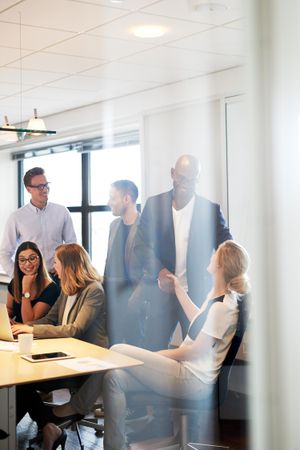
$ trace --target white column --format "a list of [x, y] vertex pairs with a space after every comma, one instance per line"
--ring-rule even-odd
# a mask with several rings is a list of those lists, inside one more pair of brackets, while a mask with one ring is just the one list
[[252, 162], [250, 169], [253, 190], [251, 207], [256, 218], [256, 227], [253, 234], [256, 249], [253, 255], [253, 298], [254, 302], [253, 349], [254, 362], [251, 377], [254, 387], [252, 446], [254, 450], [300, 450], [300, 432], [299, 417], [300, 395], [299, 388], [300, 358], [299, 354], [300, 332], [299, 320], [300, 314], [299, 283], [300, 273], [299, 253], [300, 249], [300, 150], [299, 133], [300, 101], [299, 2], [295, 0], [252, 0], [252, 22], [250, 26], [250, 35], [252, 47], [252, 60], [249, 66], [250, 84], [249, 97], [252, 108], [249, 120], [249, 135], [251, 139]]

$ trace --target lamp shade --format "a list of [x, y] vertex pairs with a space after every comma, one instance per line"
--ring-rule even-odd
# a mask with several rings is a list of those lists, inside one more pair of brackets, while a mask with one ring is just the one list
[[[13, 132], [9, 131], [5, 132], [6, 131], [1, 131], [0, 134], [0, 142], [3, 143], [7, 144], [9, 143], [18, 142], [19, 139], [18, 138], [17, 132]], [[7, 127], [10, 129], [14, 128], [16, 127]], [[4, 126], [3, 128], [5, 128]]]
[[[42, 130], [46, 130], [46, 127], [44, 122], [43, 119], [38, 118], [37, 115], [37, 111], [38, 110], [34, 109], [34, 117], [29, 120], [27, 127], [28, 130], [38, 130], [38, 131]], [[32, 131], [33, 132], [27, 132], [27, 134], [34, 136], [38, 136], [42, 134], [43, 133], [36, 133]]]
[[18, 136], [17, 132], [15, 132], [11, 131], [15, 129], [15, 127], [10, 125], [7, 117], [6, 115], [4, 118], [5, 119], [5, 123], [2, 128], [10, 130], [8, 131], [1, 131], [0, 134], [0, 142], [3, 143], [7, 144], [8, 143], [18, 142]]

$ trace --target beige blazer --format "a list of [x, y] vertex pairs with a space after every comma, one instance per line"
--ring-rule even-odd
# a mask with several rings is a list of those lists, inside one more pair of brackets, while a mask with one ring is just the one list
[[62, 320], [67, 299], [67, 296], [61, 292], [60, 296], [47, 315], [42, 318], [32, 322], [33, 328], [33, 335], [37, 338], [55, 338], [72, 337], [104, 347], [108, 346], [105, 323], [105, 305], [104, 292], [101, 283], [96, 281], [88, 284], [83, 290], [79, 292], [74, 304], [70, 310], [68, 315], [66, 324], [62, 326]]

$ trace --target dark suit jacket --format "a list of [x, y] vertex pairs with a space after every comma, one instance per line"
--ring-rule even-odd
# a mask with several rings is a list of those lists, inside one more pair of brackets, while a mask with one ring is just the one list
[[[135, 283], [139, 281], [142, 276], [142, 269], [133, 249], [134, 249], [135, 238], [140, 218], [140, 216], [138, 216], [135, 222], [131, 226], [125, 246], [125, 258], [126, 270], [131, 282]], [[110, 265], [115, 263], [112, 259], [112, 250], [113, 244], [118, 232], [120, 226], [122, 222], [122, 218], [117, 218], [111, 223], [109, 235], [107, 256], [104, 275], [104, 287], [107, 282], [107, 269]]]
[[[130, 228], [125, 245], [125, 253], [123, 258], [122, 254], [118, 255], [113, 249], [120, 238], [119, 230], [122, 225], [122, 218], [118, 218], [111, 223], [109, 236], [107, 256], [104, 275], [104, 287], [106, 295], [107, 315], [107, 326], [110, 344], [120, 343], [124, 340], [128, 343], [134, 345], [141, 345], [141, 334], [138, 316], [143, 303], [139, 294], [133, 297], [138, 300], [137, 305], [129, 304], [129, 300], [138, 285], [140, 280], [143, 276], [143, 270], [134, 252], [134, 243], [139, 221], [139, 215]], [[125, 264], [124, 272], [122, 275], [122, 268]]]
[[[197, 305], [201, 305], [210, 288], [211, 282], [207, 269], [212, 252], [224, 241], [232, 238], [229, 229], [226, 225], [219, 205], [204, 198], [196, 195], [189, 236], [187, 255], [187, 278], [189, 295]], [[175, 241], [172, 210], [172, 198], [173, 190], [151, 197], [147, 201], [141, 216], [135, 250], [137, 255], [142, 263], [148, 277], [153, 280], [157, 278], [159, 271], [164, 267], [173, 273], [175, 272], [176, 256]]]

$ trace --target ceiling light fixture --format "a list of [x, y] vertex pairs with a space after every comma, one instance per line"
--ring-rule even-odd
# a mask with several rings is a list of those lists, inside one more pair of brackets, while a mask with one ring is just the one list
[[34, 130], [32, 131], [27, 131], [33, 136], [38, 136], [42, 134], [46, 131], [46, 127], [44, 122], [43, 119], [39, 118], [38, 119], [37, 110], [35, 107], [34, 112], [34, 117], [31, 118], [28, 123], [27, 128], [30, 130]]
[[4, 126], [0, 128], [0, 129], [4, 131], [0, 133], [0, 142], [6, 143], [10, 143], [17, 142], [18, 140], [18, 135], [16, 131], [15, 127], [10, 125], [7, 116], [4, 116]]
[[0, 141], [10, 142], [14, 142], [21, 141], [28, 138], [37, 136], [46, 135], [56, 134], [56, 131], [51, 130], [47, 130], [43, 119], [38, 118], [36, 109], [34, 109], [34, 117], [30, 119], [28, 123], [27, 128], [17, 128], [9, 124], [7, 116], [5, 116], [5, 125], [0, 128]]
[[188, 0], [189, 2], [190, 9], [195, 12], [211, 13], [212, 12], [222, 12], [228, 9], [228, 7], [225, 3], [220, 1], [221, 2], [210, 0]]
[[[23, 139], [27, 138], [44, 135], [56, 134], [56, 131], [51, 130], [47, 130], [44, 121], [37, 116], [37, 109], [34, 109], [34, 117], [29, 120], [27, 128], [17, 128], [9, 124], [7, 116], [4, 117], [5, 123], [0, 129], [0, 142], [10, 143], [25, 140]], [[19, 13], [19, 43], [20, 77], [20, 123], [22, 123], [22, 90], [23, 86], [22, 79], [23, 74], [22, 67], [22, 34], [21, 13]]]
[[143, 26], [138, 26], [131, 29], [131, 31], [136, 37], [143, 38], [157, 38], [162, 36], [167, 32], [167, 28], [161, 26], [153, 25], [141, 25]]

